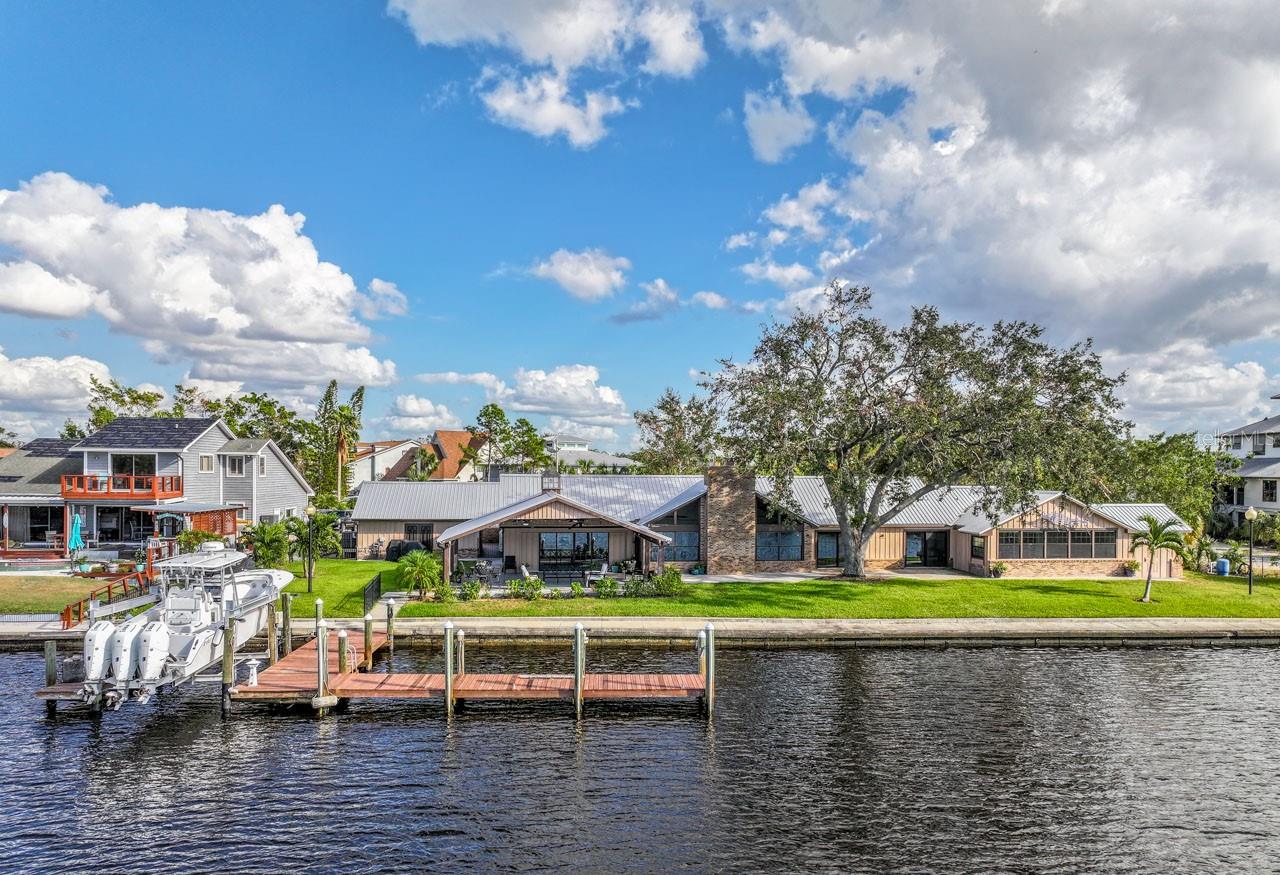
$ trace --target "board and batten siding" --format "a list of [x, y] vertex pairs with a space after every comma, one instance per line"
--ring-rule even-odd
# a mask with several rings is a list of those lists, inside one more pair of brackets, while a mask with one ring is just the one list
[[[563, 528], [547, 529], [525, 528], [514, 529], [508, 528], [503, 530], [503, 554], [516, 556], [516, 566], [525, 565], [531, 572], [538, 570], [539, 548], [539, 535], [544, 532], [563, 533], [567, 530]], [[607, 532], [609, 537], [609, 563], [614, 563], [634, 558], [634, 535], [631, 531], [616, 527], [596, 526], [584, 525], [582, 528], [571, 530], [575, 532]]]

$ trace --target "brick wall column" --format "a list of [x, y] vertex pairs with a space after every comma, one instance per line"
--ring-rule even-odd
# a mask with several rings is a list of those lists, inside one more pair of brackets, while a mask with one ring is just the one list
[[751, 572], [755, 567], [756, 507], [755, 478], [753, 474], [743, 473], [733, 466], [713, 466], [707, 470], [706, 481], [707, 487], [705, 520], [707, 569], [710, 574], [742, 573]]

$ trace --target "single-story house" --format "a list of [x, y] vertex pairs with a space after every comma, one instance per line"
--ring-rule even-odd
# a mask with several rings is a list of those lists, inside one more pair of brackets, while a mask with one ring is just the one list
[[[685, 569], [701, 564], [709, 573], [791, 572], [840, 567], [842, 559], [835, 515], [822, 477], [796, 477], [792, 486], [798, 517], [775, 515], [768, 504], [772, 481], [719, 465], [703, 475], [603, 475], [505, 474], [490, 482], [376, 482], [364, 484], [353, 511], [358, 558], [378, 555], [391, 539], [415, 540], [448, 550], [449, 559], [480, 558], [499, 559], [509, 574], [524, 566], [547, 577], [571, 577], [605, 563], [632, 561], [641, 568], [669, 562]], [[1037, 492], [1031, 506], [990, 517], [978, 510], [984, 492], [978, 486], [940, 487], [911, 504], [873, 536], [867, 550], [868, 569], [949, 567], [985, 576], [996, 561], [1006, 564], [1010, 576], [1120, 575], [1130, 558], [1146, 564], [1148, 557], [1131, 553], [1131, 537], [1145, 514], [1176, 523], [1179, 531], [1191, 531], [1165, 504], [1085, 504], [1061, 492]], [[1166, 550], [1155, 556], [1157, 577], [1181, 576], [1181, 560]]]

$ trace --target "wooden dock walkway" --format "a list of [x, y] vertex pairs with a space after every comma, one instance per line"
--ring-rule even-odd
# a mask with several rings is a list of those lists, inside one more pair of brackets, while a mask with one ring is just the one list
[[[310, 704], [316, 708], [331, 707], [331, 701], [321, 705], [321, 700], [452, 698], [447, 707], [451, 713], [453, 700], [558, 700], [579, 702], [583, 700], [665, 699], [696, 700], [708, 704], [709, 677], [705, 658], [700, 673], [589, 673], [585, 671], [585, 634], [579, 630], [580, 641], [575, 646], [575, 674], [482, 674], [465, 672], [465, 653], [449, 627], [445, 645], [446, 664], [456, 668], [451, 678], [442, 673], [373, 673], [364, 662], [364, 633], [348, 632], [347, 672], [338, 672], [340, 636], [327, 634], [327, 676], [323, 697], [320, 690], [319, 639], [312, 639], [257, 675], [256, 684], [240, 683], [230, 689], [232, 700], [284, 704]], [[388, 644], [386, 633], [373, 633], [373, 654]], [[455, 660], [455, 639], [460, 645]]]

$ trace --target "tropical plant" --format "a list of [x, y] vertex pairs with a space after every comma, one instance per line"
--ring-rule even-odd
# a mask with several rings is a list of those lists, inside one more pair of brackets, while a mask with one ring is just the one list
[[176, 538], [180, 554], [193, 552], [204, 542], [222, 540], [224, 536], [212, 532], [195, 529], [181, 531]]
[[1221, 552], [1220, 558], [1227, 560], [1229, 569], [1231, 573], [1238, 573], [1243, 566], [1247, 563], [1247, 558], [1245, 545], [1241, 541], [1232, 539], [1224, 540], [1226, 549]]
[[509, 587], [512, 597], [521, 598], [531, 601], [535, 601], [543, 597], [543, 582], [538, 576], [531, 576], [527, 578], [516, 578], [510, 581]]
[[260, 568], [282, 568], [286, 563], [289, 550], [288, 532], [282, 523], [260, 523], [244, 529], [243, 538], [252, 551], [255, 564]]
[[585, 588], [583, 583], [574, 579], [570, 584], [569, 593], [569, 597], [574, 599], [583, 597], [585, 594]]
[[1147, 572], [1145, 589], [1140, 602], [1151, 602], [1152, 580], [1156, 554], [1161, 550], [1167, 550], [1185, 560], [1186, 552], [1181, 535], [1177, 532], [1178, 522], [1172, 519], [1161, 521], [1148, 514], [1140, 517], [1141, 527], [1134, 533], [1131, 544], [1131, 552], [1135, 553], [1141, 548], [1147, 551]]
[[414, 463], [405, 474], [405, 479], [416, 482], [429, 481], [437, 469], [440, 461], [435, 452], [423, 447], [419, 447], [416, 452]]
[[1008, 568], [1007, 563], [997, 561], [989, 566], [989, 572], [992, 578], [1000, 578], [1007, 572]]
[[0, 448], [11, 448], [19, 446], [16, 433], [0, 425]]
[[1186, 548], [1190, 561], [1198, 570], [1209, 571], [1218, 558], [1218, 554], [1215, 548], [1213, 539], [1204, 533], [1197, 536], [1188, 534]]
[[479, 599], [482, 594], [484, 585], [482, 581], [473, 579], [464, 581], [460, 584], [458, 594], [461, 601], [471, 601]]
[[434, 554], [421, 550], [416, 550], [400, 557], [397, 564], [401, 580], [411, 588], [418, 590], [420, 597], [424, 598], [432, 592], [439, 601], [450, 601], [453, 594], [451, 588], [442, 582], [442, 563]]
[[618, 579], [611, 577], [603, 577], [595, 582], [594, 588], [597, 598], [617, 598], [619, 589]]

